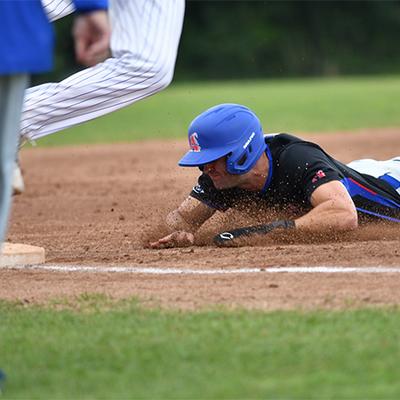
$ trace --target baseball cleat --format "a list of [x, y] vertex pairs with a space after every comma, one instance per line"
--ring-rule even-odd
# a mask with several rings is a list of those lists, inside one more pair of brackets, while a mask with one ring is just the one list
[[13, 173], [12, 185], [13, 195], [18, 195], [23, 193], [25, 189], [24, 181], [21, 169], [18, 162], [16, 160]]

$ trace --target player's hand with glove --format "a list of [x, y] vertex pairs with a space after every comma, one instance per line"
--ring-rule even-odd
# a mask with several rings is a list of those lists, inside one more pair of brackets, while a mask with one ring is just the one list
[[155, 249], [159, 249], [177, 247], [186, 247], [194, 245], [194, 237], [193, 233], [188, 232], [184, 231], [176, 231], [156, 241], [149, 244], [151, 248]]

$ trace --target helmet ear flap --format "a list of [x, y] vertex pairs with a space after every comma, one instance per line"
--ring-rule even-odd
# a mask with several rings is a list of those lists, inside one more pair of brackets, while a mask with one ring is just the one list
[[243, 150], [244, 149], [240, 149], [244, 151], [240, 152], [236, 151], [229, 154], [227, 158], [227, 171], [231, 174], [242, 174], [245, 166], [248, 159], [248, 153], [247, 149]]
[[227, 158], [227, 171], [231, 174], [244, 174], [248, 172], [255, 164], [262, 154], [266, 149], [266, 146], [263, 134], [260, 132], [250, 137], [252, 142], [247, 142], [247, 146], [241, 146], [237, 149], [230, 153]]

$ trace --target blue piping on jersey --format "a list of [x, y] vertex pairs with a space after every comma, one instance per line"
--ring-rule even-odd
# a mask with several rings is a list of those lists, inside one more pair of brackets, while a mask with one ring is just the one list
[[268, 176], [264, 185], [261, 191], [261, 195], [262, 193], [263, 195], [268, 188], [272, 180], [273, 168], [273, 162], [271, 153], [269, 148], [267, 144], [266, 145], [266, 150], [265, 152], [267, 156], [269, 163], [269, 167]]
[[344, 178], [340, 181], [343, 183], [351, 197], [354, 197], [355, 195], [359, 195], [364, 198], [376, 203], [383, 205], [387, 207], [396, 209], [400, 209], [400, 204], [392, 200], [388, 199], [373, 192], [369, 190], [360, 184], [356, 182], [349, 178]]
[[389, 220], [395, 222], [399, 222], [400, 224], [400, 219], [398, 219], [391, 217], [380, 214], [370, 211], [357, 207], [356, 206], [356, 210], [361, 212], [364, 213], [368, 214], [381, 218]]
[[379, 179], [381, 179], [385, 181], [390, 184], [393, 188], [397, 190], [399, 187], [400, 189], [400, 181], [396, 179], [388, 174], [385, 174], [379, 177]]

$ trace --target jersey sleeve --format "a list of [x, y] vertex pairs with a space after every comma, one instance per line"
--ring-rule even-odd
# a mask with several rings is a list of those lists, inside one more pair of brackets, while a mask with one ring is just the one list
[[290, 146], [282, 152], [280, 159], [282, 165], [289, 178], [296, 189], [303, 192], [306, 201], [309, 202], [312, 194], [318, 187], [326, 183], [337, 180], [341, 180], [344, 176], [335, 165], [330, 157], [318, 146], [306, 142], [302, 142]]
[[108, 0], [73, 0], [75, 6], [77, 11], [80, 12], [86, 12], [105, 9], [108, 9]]
[[207, 175], [203, 174], [198, 178], [198, 183], [193, 188], [190, 194], [190, 196], [200, 201], [206, 205], [210, 207], [219, 211], [225, 211], [231, 207], [232, 199], [227, 190], [217, 190], [214, 186], [210, 178]]

